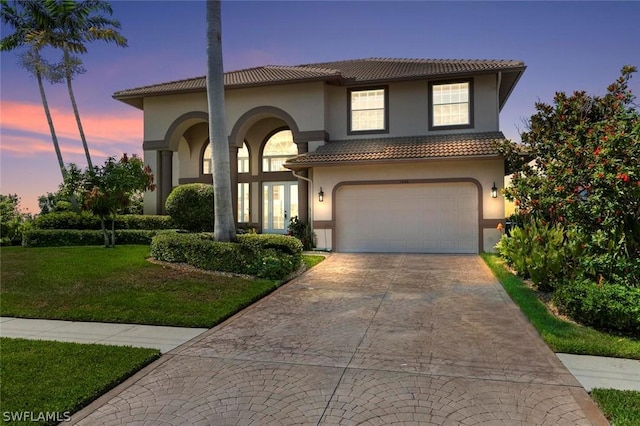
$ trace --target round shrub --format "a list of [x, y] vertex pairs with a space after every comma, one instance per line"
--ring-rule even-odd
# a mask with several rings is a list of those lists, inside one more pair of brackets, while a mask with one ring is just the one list
[[214, 214], [213, 205], [213, 186], [199, 183], [187, 184], [176, 187], [167, 198], [165, 206], [167, 214], [171, 217], [175, 226], [182, 229], [194, 232], [207, 231], [212, 231]]
[[599, 284], [587, 279], [579, 279], [565, 284], [559, 287], [554, 294], [553, 299], [561, 312], [582, 323], [603, 330], [615, 330], [640, 336], [640, 288], [603, 282]]

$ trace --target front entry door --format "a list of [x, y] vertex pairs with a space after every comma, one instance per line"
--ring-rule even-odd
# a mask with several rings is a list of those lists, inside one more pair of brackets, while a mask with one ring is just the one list
[[268, 183], [263, 183], [263, 216], [262, 233], [279, 233], [283, 234], [287, 233], [288, 227], [290, 220], [293, 216], [298, 216], [298, 182], [272, 182]]

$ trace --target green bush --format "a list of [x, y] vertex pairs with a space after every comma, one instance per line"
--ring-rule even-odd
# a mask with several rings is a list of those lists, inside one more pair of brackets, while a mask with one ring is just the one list
[[275, 279], [282, 279], [298, 268], [301, 264], [302, 245], [296, 238], [280, 235], [265, 235], [249, 234], [238, 236], [238, 243], [226, 243], [213, 241], [213, 235], [206, 233], [184, 233], [164, 232], [153, 238], [151, 246], [151, 256], [159, 260], [171, 262], [184, 262], [202, 269], [253, 275], [264, 278]]
[[[104, 245], [104, 240], [102, 232], [98, 230], [76, 230], [54, 229], [40, 229], [30, 228], [23, 233], [22, 246], [28, 247], [78, 246], [93, 245]], [[150, 244], [152, 239], [158, 232], [154, 230], [116, 230], [116, 240], [118, 244]]]
[[302, 243], [304, 250], [312, 250], [315, 245], [315, 235], [311, 228], [311, 223], [302, 221], [296, 216], [292, 217], [288, 228], [289, 234], [299, 239]]
[[213, 207], [213, 186], [200, 183], [195, 183], [178, 186], [168, 195], [165, 205], [167, 214], [171, 216], [176, 227], [193, 232], [208, 231], [213, 231], [214, 212]]
[[[38, 215], [33, 221], [33, 226], [40, 229], [64, 229], [87, 230], [97, 230], [101, 229], [100, 221], [99, 217], [85, 211], [80, 213], [72, 212], [56, 212]], [[116, 229], [130, 229], [149, 230], [170, 229], [174, 227], [171, 217], [166, 215], [116, 215], [115, 225]]]
[[629, 287], [625, 285], [614, 284], [602, 282], [597, 283], [589, 279], [578, 279], [559, 286], [553, 296], [553, 300], [561, 312], [582, 323], [603, 330], [615, 330], [640, 336], [640, 288]]
[[566, 230], [559, 224], [553, 226], [540, 219], [534, 219], [515, 227], [511, 231], [510, 236], [504, 235], [496, 246], [497, 250], [520, 275], [533, 281], [541, 291], [552, 291], [560, 279], [573, 274], [573, 261], [579, 256], [581, 244], [576, 231], [572, 230]]

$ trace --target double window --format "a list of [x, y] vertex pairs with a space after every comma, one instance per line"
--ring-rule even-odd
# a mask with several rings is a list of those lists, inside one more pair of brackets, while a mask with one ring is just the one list
[[430, 105], [429, 130], [442, 130], [468, 128], [473, 127], [472, 84], [471, 80], [459, 81], [443, 83], [433, 82], [429, 83], [429, 101]]
[[388, 88], [384, 86], [371, 88], [352, 89], [348, 89], [348, 134], [371, 133], [388, 133]]

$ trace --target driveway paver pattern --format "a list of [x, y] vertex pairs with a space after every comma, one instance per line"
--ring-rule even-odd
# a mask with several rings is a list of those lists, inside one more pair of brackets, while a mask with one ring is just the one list
[[234, 317], [166, 355], [77, 414], [71, 421], [86, 424], [317, 425], [602, 425], [608, 424], [582, 387], [543, 342], [478, 256], [450, 255], [374, 254], [335, 254], [311, 270]]

